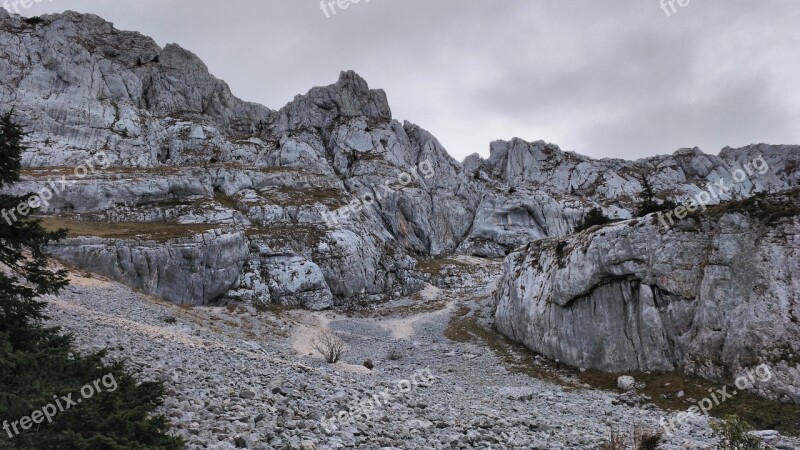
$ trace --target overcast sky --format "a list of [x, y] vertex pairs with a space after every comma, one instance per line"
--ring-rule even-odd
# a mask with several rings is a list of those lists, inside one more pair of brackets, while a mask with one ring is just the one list
[[413, 122], [431, 131], [457, 160], [475, 152], [488, 155], [489, 141], [515, 137], [553, 142], [568, 150], [596, 157], [638, 158], [696, 146], [715, 154], [724, 146], [743, 146], [751, 143], [800, 144], [800, 3], [796, 0], [692, 0], [667, 16], [658, 0], [368, 0], [326, 16], [317, 0], [134, 0], [45, 0], [22, 12], [28, 16], [69, 9], [98, 14], [122, 29], [139, 31], [154, 38], [160, 45], [175, 42], [201, 56], [214, 75], [228, 82], [236, 96], [276, 109], [313, 86], [335, 83], [341, 70], [354, 69], [374, 87], [386, 90], [395, 118]]

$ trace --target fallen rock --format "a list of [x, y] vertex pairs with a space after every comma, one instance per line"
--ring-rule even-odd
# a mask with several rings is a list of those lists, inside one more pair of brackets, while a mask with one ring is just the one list
[[625, 391], [630, 391], [636, 389], [636, 382], [634, 378], [630, 376], [620, 376], [617, 380], [617, 387]]

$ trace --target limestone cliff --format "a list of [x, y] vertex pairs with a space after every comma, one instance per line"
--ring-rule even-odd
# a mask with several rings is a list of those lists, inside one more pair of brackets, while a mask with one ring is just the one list
[[[109, 274], [177, 302], [278, 302], [319, 308], [346, 302], [380, 300], [421, 289], [423, 277], [415, 268], [417, 260], [460, 254], [499, 258], [534, 240], [568, 235], [590, 208], [599, 207], [610, 217], [630, 218], [646, 181], [660, 199], [681, 200], [705, 189], [706, 184], [732, 179], [744, 166], [761, 157], [767, 171], [754, 170], [711, 202], [743, 199], [760, 192], [777, 192], [797, 185], [800, 178], [800, 147], [759, 145], [725, 150], [717, 157], [692, 149], [637, 161], [597, 160], [563, 151], [555, 145], [516, 139], [491, 143], [489, 159], [471, 156], [463, 164], [454, 160], [434, 136], [415, 124], [394, 120], [386, 93], [346, 70], [333, 85], [314, 88], [277, 110], [237, 99], [224, 82], [212, 76], [199, 57], [173, 43], [162, 48], [140, 33], [121, 31], [97, 16], [70, 12], [44, 16], [36, 23], [0, 9], [0, 102], [3, 112], [12, 109], [29, 132], [23, 182], [13, 187], [13, 193], [37, 192], [59, 179], [67, 183], [41, 210], [57, 226], [67, 220], [76, 237], [55, 248], [61, 258]], [[178, 227], [204, 232], [227, 229], [211, 241], [230, 235], [243, 236], [236, 246], [238, 278], [230, 281], [230, 271], [204, 271], [214, 289], [164, 287], [166, 278], [142, 279], [159, 271], [112, 270], [120, 256], [133, 259], [130, 267], [159, 266], [176, 272], [205, 266], [205, 256], [222, 250], [201, 236], [194, 252], [182, 253], [186, 236], [150, 244], [153, 230]], [[99, 234], [83, 224], [111, 224]], [[144, 229], [137, 235], [112, 232], [116, 229]], [[178, 255], [189, 261], [170, 260]]]
[[594, 228], [568, 237], [540, 240], [522, 247], [506, 258], [504, 275], [496, 292], [498, 330], [535, 351], [573, 366], [608, 371], [682, 371], [722, 383], [732, 383], [738, 374], [766, 362], [776, 375], [768, 384], [759, 386], [762, 394], [800, 403], [800, 287], [796, 278], [800, 271], [800, 190], [796, 189], [779, 194], [764, 194], [710, 208], [706, 213], [698, 211], [672, 227], [665, 227], [654, 215]]

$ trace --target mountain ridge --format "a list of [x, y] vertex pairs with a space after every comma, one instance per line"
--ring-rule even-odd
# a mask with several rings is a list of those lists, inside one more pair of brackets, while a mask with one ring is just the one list
[[[738, 200], [760, 192], [778, 192], [799, 184], [800, 147], [763, 145], [724, 150], [720, 156], [706, 155], [695, 149], [634, 161], [589, 158], [541, 141], [501, 140], [491, 143], [489, 157], [470, 156], [462, 163], [454, 159], [431, 133], [410, 122], [394, 120], [385, 90], [371, 88], [355, 71], [342, 71], [336, 84], [312, 88], [277, 110], [235, 98], [225, 82], [212, 76], [198, 56], [173, 43], [161, 48], [152, 39], [135, 32], [119, 31], [99, 17], [70, 12], [42, 17], [42, 23], [28, 24], [20, 15], [0, 14], [1, 68], [9, 82], [0, 87], [0, 98], [31, 132], [23, 162], [28, 169], [24, 182], [15, 187], [17, 193], [39, 191], [47, 183], [49, 171], [35, 168], [75, 166], [102, 152], [110, 168], [86, 176], [44, 208], [42, 213], [67, 219], [122, 223], [207, 224], [209, 228], [228, 227], [234, 231], [290, 229], [311, 230], [270, 245], [264, 254], [257, 239], [243, 243], [249, 250], [220, 249], [248, 255], [239, 270], [252, 258], [279, 272], [266, 275], [257, 270], [235, 280], [210, 265], [197, 274], [216, 287], [205, 292], [229, 291], [211, 298], [178, 296], [179, 286], [161, 286], [170, 276], [143, 284], [136, 270], [130, 280], [115, 270], [105, 274], [136, 285], [150, 286], [173, 301], [201, 303], [238, 299], [301, 302], [304, 291], [318, 308], [363, 297], [375, 299], [420, 289], [426, 275], [414, 271], [415, 259], [461, 254], [497, 258], [532, 240], [570, 234], [590, 209], [600, 207], [610, 218], [632, 218], [646, 180], [659, 198], [677, 201], [700, 192], [703, 183], [730, 177], [737, 167], [761, 155], [773, 171], [737, 185], [718, 200]], [[391, 194], [332, 228], [323, 220], [340, 207], [362, 198], [375, 198], [387, 183], [396, 187]], [[81, 262], [100, 251], [94, 236], [77, 236], [58, 249], [62, 258]], [[308, 283], [284, 289], [283, 270], [300, 263], [318, 266]], [[146, 248], [134, 241], [108, 243], [102, 252], [112, 258], [98, 268], [119, 266], [117, 246]], [[398, 178], [424, 164], [436, 173], [433, 177], [402, 184]], [[276, 250], [300, 259], [296, 263], [266, 258]], [[322, 247], [343, 249], [334, 255], [316, 250], [321, 237]], [[190, 257], [207, 259], [205, 249]], [[174, 270], [168, 259], [161, 271]]]
[[[341, 307], [369, 309], [397, 301], [427, 307], [431, 291], [482, 292], [496, 280], [491, 324], [502, 334], [545, 356], [575, 367], [612, 371], [679, 371], [724, 384], [763, 361], [773, 364], [775, 378], [757, 392], [763, 396], [799, 404], [797, 354], [799, 297], [792, 279], [796, 266], [800, 169], [800, 145], [753, 144], [708, 155], [696, 147], [636, 160], [587, 157], [550, 143], [515, 138], [490, 142], [488, 157], [472, 154], [459, 163], [433, 134], [416, 124], [394, 118], [386, 91], [373, 88], [354, 71], [342, 71], [335, 83], [310, 89], [278, 109], [240, 100], [195, 54], [173, 43], [162, 47], [140, 33], [120, 31], [99, 17], [71, 12], [45, 16], [37, 24], [0, 10], [0, 100], [29, 131], [22, 181], [5, 191], [18, 196], [47, 189], [54, 178], [65, 177], [69, 185], [40, 209], [48, 228], [69, 227], [73, 234], [47, 249], [61, 260], [181, 306], [227, 305], [258, 309], [275, 304], [320, 311]], [[101, 155], [107, 164], [80, 175], [74, 168]], [[643, 215], [641, 205], [646, 201], [661, 203], [665, 210]], [[603, 215], [610, 223], [592, 226], [590, 216]], [[691, 202], [705, 196], [708, 201], [690, 211]]]

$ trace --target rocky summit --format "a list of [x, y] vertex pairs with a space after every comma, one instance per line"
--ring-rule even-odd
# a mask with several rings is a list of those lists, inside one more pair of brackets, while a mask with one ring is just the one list
[[[725, 412], [775, 408], [781, 419], [760, 417], [764, 439], [777, 448], [800, 448], [800, 257], [800, 146], [752, 145], [709, 155], [695, 148], [635, 161], [589, 158], [548, 143], [516, 139], [492, 141], [488, 160], [475, 155], [456, 162], [433, 135], [414, 123], [394, 120], [387, 95], [350, 70], [329, 86], [314, 88], [277, 110], [241, 100], [196, 55], [174, 43], [163, 47], [141, 33], [120, 31], [98, 16], [68, 12], [28, 19], [0, 10], [0, 105], [28, 130], [21, 182], [4, 189], [10, 195], [38, 194], [45, 226], [70, 229], [68, 236], [46, 250], [73, 272], [73, 286], [64, 294], [48, 298], [52, 321], [70, 331], [84, 350], [110, 348], [109, 359], [128, 359], [142, 379], [162, 380], [168, 388], [163, 412], [191, 448], [318, 449], [390, 449], [597, 448], [614, 431], [664, 430], [662, 447], [669, 449], [711, 449], [717, 444], [709, 425]], [[742, 395], [675, 422], [675, 414], [702, 402], [717, 388], [735, 385]], [[327, 365], [315, 349], [317, 335], [334, 331], [345, 344], [342, 361]], [[753, 381], [756, 368], [770, 374]], [[746, 388], [737, 382], [750, 374]]]

